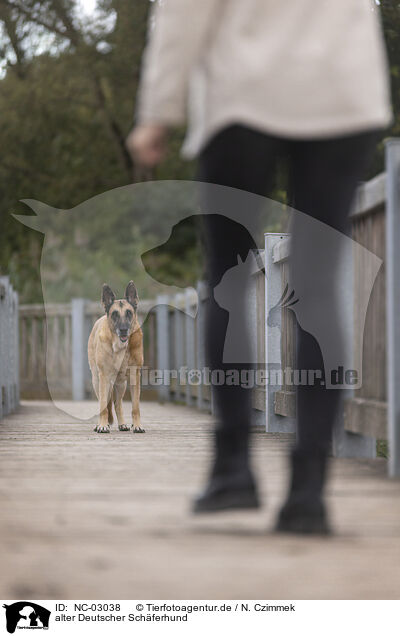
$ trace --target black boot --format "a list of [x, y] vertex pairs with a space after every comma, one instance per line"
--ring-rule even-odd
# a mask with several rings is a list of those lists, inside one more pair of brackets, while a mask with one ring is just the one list
[[260, 506], [256, 485], [250, 468], [249, 455], [249, 439], [247, 429], [239, 427], [229, 428], [221, 424], [215, 431], [215, 458], [209, 480], [205, 489], [193, 503], [193, 513], [214, 512], [232, 509], [254, 509]]
[[233, 509], [250, 509], [259, 508], [260, 504], [254, 478], [248, 465], [244, 465], [240, 460], [239, 462], [233, 462], [222, 471], [214, 469], [207, 486], [201, 495], [194, 500], [193, 509], [193, 513], [214, 512]]
[[304, 534], [318, 534], [325, 535], [331, 532], [328, 522], [323, 497], [323, 489], [325, 481], [327, 457], [324, 453], [317, 453], [311, 454], [294, 449], [291, 456], [291, 482], [288, 497], [279, 514], [276, 526], [277, 532], [284, 532]]

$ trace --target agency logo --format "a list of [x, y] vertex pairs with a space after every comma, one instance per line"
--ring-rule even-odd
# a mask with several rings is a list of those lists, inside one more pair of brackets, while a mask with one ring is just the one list
[[[198, 308], [182, 298], [182, 288], [173, 283], [192, 280], [197, 270], [183, 267], [180, 257], [183, 223], [200, 216], [208, 217], [203, 234], [212, 236], [214, 226], [226, 239], [215, 249], [217, 273], [209, 281], [211, 297], [227, 313], [228, 321], [223, 351], [223, 364], [258, 363], [256, 344], [261, 337], [255, 327], [254, 300], [263, 288], [260, 272], [265, 274], [269, 313], [267, 317], [268, 327], [277, 331], [267, 335], [267, 364], [280, 366], [282, 361], [278, 329], [284, 338], [290, 329], [281, 329], [282, 312], [316, 340], [321, 350], [328, 389], [339, 386], [330, 383], [331, 371], [341, 368], [357, 370], [358, 383], [353, 389], [361, 387], [364, 327], [371, 294], [382, 260], [349, 237], [313, 217], [274, 201], [242, 190], [211, 184], [179, 180], [130, 184], [102, 193], [69, 209], [57, 209], [37, 200], [23, 199], [36, 215], [13, 215], [25, 226], [44, 234], [40, 271], [46, 319], [50, 317], [50, 306], [61, 299], [68, 304], [72, 298], [87, 298], [107, 280], [112, 287], [121, 288], [129, 270], [141, 289], [147, 289], [152, 300], [140, 314], [140, 325], [154, 306], [168, 305], [194, 318]], [[276, 227], [291, 217], [291, 227], [297, 238], [293, 244], [288, 242], [280, 255], [278, 241], [266, 249], [264, 263], [259, 249], [261, 213], [263, 227]], [[46, 347], [46, 381], [53, 401], [58, 408], [76, 418], [75, 407], [59, 400], [59, 365], [54, 365], [54, 347]], [[114, 233], [119, 253], [117, 261], [109, 256], [110, 232]], [[98, 414], [98, 403], [94, 401], [85, 406], [85, 420]], [[364, 278], [355, 295], [353, 271], [356, 264]], [[306, 245], [313, 245], [310, 255], [296, 254], [297, 245], [303, 245], [303, 237], [307, 237]], [[282, 276], [286, 268], [290, 274], [288, 286], [283, 291]], [[110, 210], [115, 211], [118, 227], [110, 226]], [[252, 338], [243, 337], [247, 320]], [[90, 236], [95, 227], [104, 229]], [[198, 378], [194, 375], [190, 377], [194, 385]], [[220, 278], [225, 265], [231, 265]], [[280, 235], [271, 233], [273, 242]], [[337, 270], [330, 263], [338, 263]], [[296, 267], [287, 267], [296, 261]]]
[[6, 627], [8, 632], [12, 634], [14, 633], [16, 629], [48, 629], [49, 620], [51, 612], [47, 609], [37, 604], [30, 601], [20, 601], [9, 605], [5, 604], [3, 606], [6, 612]]

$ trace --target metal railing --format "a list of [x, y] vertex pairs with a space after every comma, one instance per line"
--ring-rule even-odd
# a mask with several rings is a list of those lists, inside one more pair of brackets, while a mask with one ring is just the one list
[[[359, 187], [352, 213], [352, 237], [356, 243], [364, 247], [383, 261], [373, 285], [366, 316], [360, 312], [360, 300], [365, 292], [364, 286], [367, 274], [361, 252], [356, 250], [352, 265], [352, 309], [354, 330], [353, 345], [354, 358], [362, 359], [362, 386], [353, 391], [351, 397], [345, 400], [337, 424], [333, 447], [334, 454], [341, 456], [376, 457], [376, 439], [388, 440], [389, 464], [389, 475], [400, 476], [400, 241], [400, 139], [390, 139], [386, 145], [386, 171]], [[268, 312], [285, 286], [286, 276], [285, 270], [290, 257], [290, 243], [288, 239], [277, 235], [266, 235], [266, 307]], [[267, 388], [267, 430], [280, 431], [293, 430], [295, 409], [295, 392], [283, 386]], [[267, 367], [273, 368], [279, 351], [279, 367], [283, 368], [287, 362], [293, 359], [294, 325], [289, 322], [282, 308], [280, 331], [268, 329], [266, 324], [266, 359]], [[361, 340], [355, 336], [360, 333], [364, 334]]]
[[0, 398], [0, 419], [15, 410], [19, 403], [19, 366], [18, 343], [18, 294], [13, 290], [8, 277], [0, 277], [0, 389], [1, 393]]

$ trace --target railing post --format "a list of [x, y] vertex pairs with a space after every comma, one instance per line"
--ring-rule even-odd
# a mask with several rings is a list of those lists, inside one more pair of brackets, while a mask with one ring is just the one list
[[19, 404], [20, 400], [20, 378], [19, 363], [20, 365], [19, 356], [19, 300], [18, 293], [14, 291], [14, 353], [15, 357], [14, 364], [15, 365], [14, 369], [15, 403], [16, 408]]
[[10, 284], [9, 288], [8, 299], [8, 325], [7, 332], [9, 335], [9, 343], [8, 347], [9, 351], [8, 380], [8, 388], [9, 412], [14, 411], [17, 405], [16, 396], [16, 373], [17, 363], [16, 359], [18, 350], [18, 345], [15, 337], [16, 327], [18, 324], [18, 317], [15, 310], [15, 294]]
[[0, 277], [0, 287], [1, 319], [0, 327], [1, 347], [1, 355], [0, 362], [1, 368], [0, 389], [1, 391], [0, 400], [2, 404], [2, 415], [3, 417], [11, 411], [10, 404], [10, 332], [10, 307], [9, 303], [10, 299], [10, 287], [8, 277]]
[[0, 276], [0, 420], [5, 415], [4, 410], [3, 403], [5, 395], [5, 380], [4, 376], [6, 367], [5, 334], [5, 318], [6, 314], [5, 309], [6, 287], [4, 278]]
[[400, 338], [400, 210], [400, 139], [391, 139], [386, 142], [387, 197], [386, 212], [386, 242], [387, 300], [387, 380], [389, 460], [388, 464], [390, 477], [400, 477]]
[[19, 353], [18, 314], [18, 295], [13, 289], [7, 276], [0, 277], [0, 419], [11, 412], [15, 410], [19, 403], [19, 362], [18, 357]]
[[[355, 267], [356, 251], [354, 245], [343, 246], [341, 257], [341, 265], [337, 274], [337, 288], [340, 292], [340, 301], [341, 307], [343, 336], [345, 340], [347, 353], [343, 362], [347, 361], [344, 368], [353, 368], [352, 360], [355, 360], [355, 341], [357, 337], [354, 312], [355, 304], [358, 300], [355, 279]], [[355, 433], [345, 429], [345, 404], [344, 393], [342, 390], [340, 400], [340, 406], [337, 410], [332, 436], [332, 456], [343, 458], [363, 458], [372, 459], [376, 458], [376, 439], [361, 433]], [[347, 389], [346, 394], [354, 398], [355, 394], [354, 390]]]
[[185, 318], [185, 329], [186, 351], [186, 363], [188, 367], [188, 373], [186, 385], [186, 404], [189, 406], [193, 405], [195, 399], [192, 394], [192, 386], [189, 375], [190, 371], [195, 369], [195, 350], [196, 346], [195, 337], [195, 319], [190, 314], [193, 301], [193, 290], [189, 288], [185, 290], [185, 309], [186, 313]]
[[176, 370], [178, 372], [178, 376], [176, 382], [175, 400], [180, 401], [182, 398], [182, 388], [180, 384], [180, 368], [185, 366], [184, 349], [184, 340], [185, 334], [184, 323], [185, 317], [182, 311], [184, 307], [184, 293], [179, 293], [175, 295], [174, 300], [175, 307], [173, 317], [173, 332], [174, 354], [174, 358]]
[[[166, 295], [157, 295], [156, 318], [157, 344], [157, 370], [170, 370], [170, 364], [169, 319], [168, 296]], [[158, 392], [160, 400], [168, 400], [170, 396], [170, 385], [163, 383], [158, 388]]]
[[[205, 349], [205, 303], [208, 296], [208, 290], [205, 282], [199, 281], [197, 285], [198, 303], [198, 307], [196, 319], [196, 334], [197, 368], [202, 374], [206, 364]], [[200, 409], [211, 408], [211, 405], [207, 404], [204, 395], [204, 385], [202, 381], [197, 385], [197, 408]]]
[[294, 418], [290, 417], [286, 417], [275, 413], [275, 393], [282, 388], [275, 385], [270, 382], [272, 372], [278, 373], [282, 371], [281, 341], [281, 324], [273, 327], [268, 327], [268, 319], [270, 311], [277, 303], [282, 294], [282, 281], [280, 261], [275, 262], [273, 255], [273, 249], [276, 244], [288, 238], [288, 234], [266, 233], [265, 238], [265, 353], [265, 367], [268, 374], [268, 382], [266, 388], [266, 428], [267, 432], [295, 432], [296, 428]]
[[72, 399], [76, 401], [80, 401], [85, 399], [85, 374], [87, 354], [87, 344], [85, 336], [85, 299], [79, 298], [73, 298], [71, 304], [72, 317], [71, 321], [72, 327]]
[[6, 335], [7, 341], [6, 348], [7, 362], [5, 382], [6, 386], [6, 414], [11, 413], [13, 409], [12, 390], [12, 384], [13, 376], [12, 372], [13, 362], [13, 355], [12, 348], [13, 340], [12, 336], [13, 332], [12, 317], [12, 289], [8, 278], [7, 277], [6, 302]]
[[[249, 283], [248, 296], [248, 327], [250, 332], [251, 344], [251, 359], [255, 371], [265, 368], [265, 274], [260, 270], [256, 270], [251, 276]], [[265, 388], [256, 386], [252, 390], [252, 419], [254, 425], [259, 426], [266, 427], [266, 412], [265, 408], [266, 404]], [[258, 255], [259, 259], [264, 259], [264, 253], [259, 250]], [[263, 293], [259, 293], [261, 285]]]

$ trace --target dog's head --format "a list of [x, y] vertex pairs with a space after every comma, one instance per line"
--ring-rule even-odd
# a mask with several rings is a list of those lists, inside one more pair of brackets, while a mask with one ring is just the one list
[[114, 292], [108, 285], [104, 284], [102, 290], [102, 303], [106, 313], [109, 326], [112, 332], [116, 334], [122, 343], [126, 343], [135, 327], [137, 316], [137, 308], [139, 299], [134, 282], [130, 281], [127, 286], [124, 299], [116, 299]]

